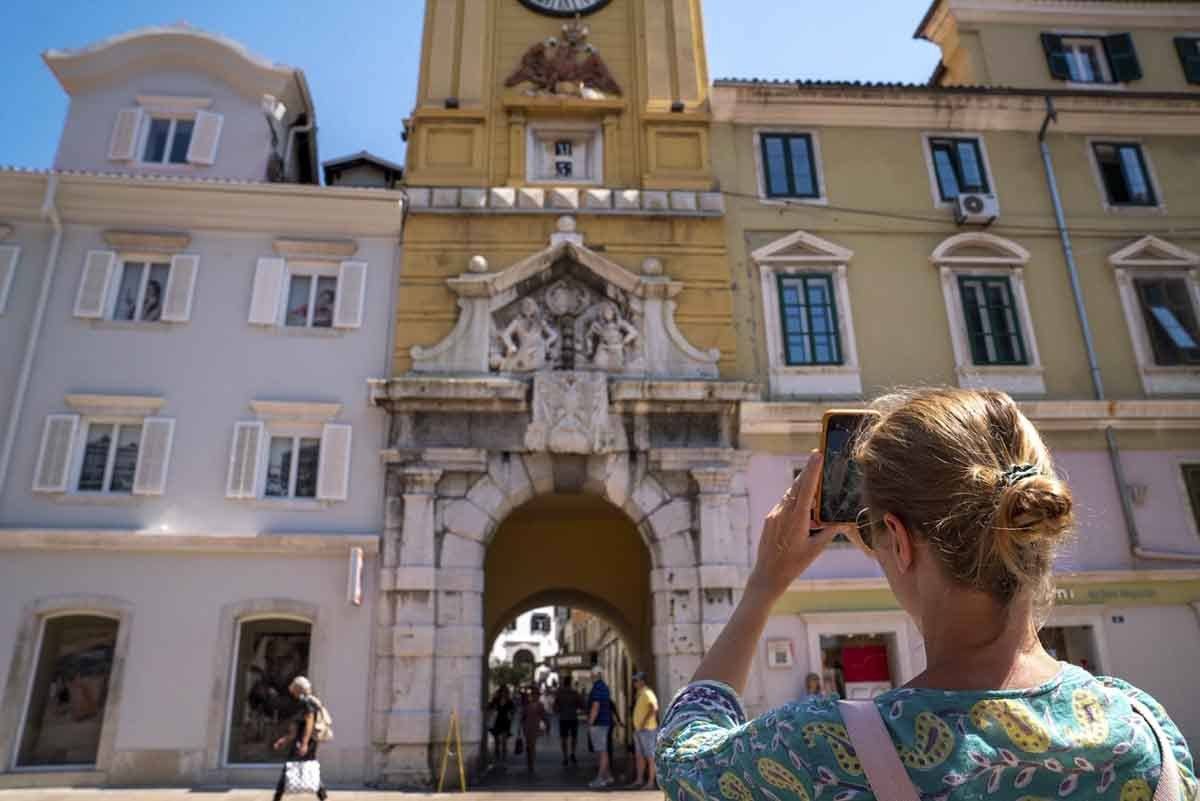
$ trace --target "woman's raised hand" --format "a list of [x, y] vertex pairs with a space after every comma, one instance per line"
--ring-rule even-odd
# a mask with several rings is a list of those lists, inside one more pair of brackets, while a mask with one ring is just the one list
[[829, 526], [819, 530], [812, 530], [812, 510], [822, 463], [822, 456], [814, 450], [804, 469], [781, 499], [766, 517], [758, 547], [756, 561], [747, 589], [760, 589], [775, 596], [782, 595], [791, 583], [805, 571], [840, 530], [842, 526]]

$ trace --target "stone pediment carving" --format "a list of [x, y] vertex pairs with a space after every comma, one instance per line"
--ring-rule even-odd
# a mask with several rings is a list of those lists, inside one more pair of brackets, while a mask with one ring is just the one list
[[569, 230], [555, 235], [551, 246], [499, 272], [491, 273], [482, 257], [472, 259], [469, 272], [446, 282], [459, 297], [460, 315], [452, 334], [433, 347], [413, 347], [413, 372], [474, 375], [493, 373], [521, 376], [546, 371], [581, 371], [633, 377], [717, 378], [718, 350], [702, 351], [689, 344], [675, 324], [675, 298], [684, 285], [661, 274], [661, 264], [647, 259], [646, 274], [637, 275], [586, 247], [571, 225]]
[[619, 417], [609, 411], [608, 379], [604, 374], [573, 371], [539, 373], [534, 378], [532, 420], [526, 431], [525, 444], [530, 451], [585, 454], [621, 452], [628, 449], [628, 440]]

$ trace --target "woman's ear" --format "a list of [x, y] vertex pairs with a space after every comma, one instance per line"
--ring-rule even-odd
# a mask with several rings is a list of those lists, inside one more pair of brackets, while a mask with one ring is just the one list
[[886, 513], [883, 518], [883, 522], [890, 534], [890, 541], [886, 547], [890, 549], [894, 562], [901, 573], [907, 572], [912, 569], [915, 553], [915, 544], [911, 533], [902, 521], [892, 513]]

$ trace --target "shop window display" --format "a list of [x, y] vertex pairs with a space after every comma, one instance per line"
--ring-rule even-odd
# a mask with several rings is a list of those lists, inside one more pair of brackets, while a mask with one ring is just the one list
[[96, 762], [112, 670], [119, 621], [107, 617], [73, 615], [48, 619], [45, 624], [17, 759], [18, 766], [90, 766]]
[[308, 674], [311, 643], [311, 625], [305, 622], [283, 619], [245, 621], [240, 627], [234, 670], [235, 676], [226, 761], [230, 764], [251, 764], [281, 762], [284, 754], [272, 750], [272, 743], [278, 738], [287, 734], [292, 721], [300, 710], [299, 704], [288, 692], [289, 685], [296, 676]]
[[893, 635], [868, 634], [824, 636], [820, 638], [825, 692], [836, 692], [838, 697], [846, 699], [861, 699], [872, 698], [893, 688], [893, 677], [898, 675], [894, 665], [896, 648]]
[[1068, 662], [1096, 674], [1101, 670], [1098, 658], [1093, 628], [1089, 626], [1046, 626], [1038, 633], [1043, 646], [1051, 656], [1059, 660]]

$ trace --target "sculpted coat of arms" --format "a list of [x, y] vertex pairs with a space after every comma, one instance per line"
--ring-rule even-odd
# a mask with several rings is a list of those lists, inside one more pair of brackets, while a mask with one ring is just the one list
[[552, 37], [537, 43], [525, 52], [518, 67], [505, 82], [506, 87], [515, 87], [523, 83], [531, 83], [534, 93], [577, 95], [592, 98], [621, 95], [621, 89], [595, 47], [586, 42], [590, 29], [577, 21], [562, 26], [562, 38]]

